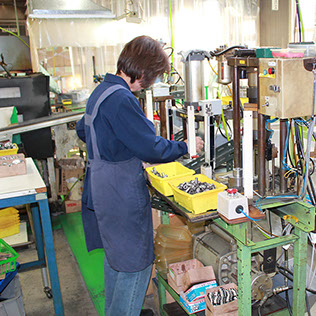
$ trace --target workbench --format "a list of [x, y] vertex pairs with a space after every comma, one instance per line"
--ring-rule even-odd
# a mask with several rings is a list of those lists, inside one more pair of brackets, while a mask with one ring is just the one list
[[31, 158], [26, 158], [26, 162], [27, 174], [0, 178], [0, 208], [10, 207], [20, 205], [31, 204], [31, 208], [35, 234], [38, 260], [21, 264], [19, 272], [30, 268], [41, 268], [45, 284], [46, 266], [46, 260], [47, 260], [54, 306], [55, 311], [55, 315], [61, 316], [64, 315], [57, 267], [54, 247], [52, 230], [50, 214], [45, 184], [34, 163]]
[[[254, 253], [293, 243], [294, 247], [293, 286], [293, 303], [292, 310], [294, 316], [301, 316], [305, 315], [305, 308], [302, 308], [302, 301], [305, 307], [306, 274], [307, 252], [307, 243], [308, 233], [314, 230], [315, 222], [315, 207], [299, 200], [286, 201], [284, 200], [268, 200], [261, 204], [261, 209], [270, 211], [282, 218], [287, 215], [291, 216], [286, 220], [294, 226], [293, 234], [267, 239], [255, 243], [248, 238], [248, 222], [237, 224], [228, 224], [216, 214], [218, 212], [207, 212], [196, 217], [191, 214], [174, 201], [173, 197], [165, 197], [150, 185], [150, 190], [163, 202], [161, 210], [168, 207], [174, 210], [174, 212], [185, 217], [191, 222], [197, 222], [207, 220], [211, 220], [235, 238], [237, 245], [238, 275], [238, 301], [239, 315], [250, 316], [252, 312], [251, 297], [251, 255]], [[170, 287], [165, 279], [159, 273], [157, 274], [158, 282], [159, 300], [161, 315], [165, 316], [167, 315], [163, 308], [166, 303], [166, 290], [170, 293], [173, 298], [181, 305], [178, 294]], [[282, 316], [289, 315], [288, 310], [283, 310], [274, 315]], [[162, 222], [166, 224], [168, 220], [167, 217]]]

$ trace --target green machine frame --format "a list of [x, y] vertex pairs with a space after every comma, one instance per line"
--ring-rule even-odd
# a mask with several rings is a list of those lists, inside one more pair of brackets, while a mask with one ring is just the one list
[[[267, 209], [281, 218], [285, 216], [287, 221], [294, 226], [293, 232], [289, 235], [281, 236], [263, 240], [255, 243], [248, 238], [248, 222], [232, 225], [228, 224], [220, 218], [212, 219], [216, 224], [221, 227], [235, 238], [237, 243], [238, 291], [238, 299], [239, 315], [247, 316], [251, 316], [251, 255], [254, 253], [281, 246], [294, 243], [293, 287], [293, 305], [292, 307], [293, 315], [302, 316], [305, 314], [306, 267], [307, 259], [307, 247], [308, 233], [314, 230], [315, 222], [315, 209], [313, 206], [301, 201], [288, 202], [280, 201], [276, 201], [273, 203], [266, 204], [261, 206], [262, 209]], [[166, 290], [170, 293], [173, 298], [181, 305], [178, 294], [169, 286], [165, 279], [158, 273], [158, 288], [159, 294], [160, 312], [163, 316], [167, 315], [162, 306], [166, 303]], [[273, 315], [289, 315], [288, 311], [284, 310], [276, 313]], [[167, 223], [167, 219], [163, 217], [163, 223]]]

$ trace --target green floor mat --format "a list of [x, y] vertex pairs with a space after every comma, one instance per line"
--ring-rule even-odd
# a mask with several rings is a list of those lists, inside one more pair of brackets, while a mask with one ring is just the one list
[[60, 221], [66, 237], [79, 266], [81, 272], [95, 307], [99, 315], [104, 315], [104, 249], [98, 249], [88, 253], [86, 246], [82, 222], [81, 213], [72, 213], [60, 216]]

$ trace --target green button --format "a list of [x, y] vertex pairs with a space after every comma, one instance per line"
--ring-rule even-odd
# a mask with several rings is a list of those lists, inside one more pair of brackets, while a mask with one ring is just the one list
[[265, 69], [263, 72], [264, 75], [267, 75], [268, 73], [267, 69], [266, 71]]

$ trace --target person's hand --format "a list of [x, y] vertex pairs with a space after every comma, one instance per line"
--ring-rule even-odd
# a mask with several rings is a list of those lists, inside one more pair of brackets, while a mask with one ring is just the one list
[[[196, 152], [199, 153], [200, 153], [204, 145], [204, 141], [200, 138], [202, 137], [197, 136], [196, 139]], [[184, 140], [184, 141], [188, 146], [188, 140], [186, 140], [188, 139]]]
[[196, 152], [199, 153], [200, 153], [204, 145], [204, 141], [201, 139], [202, 138], [197, 136], [196, 139]]

